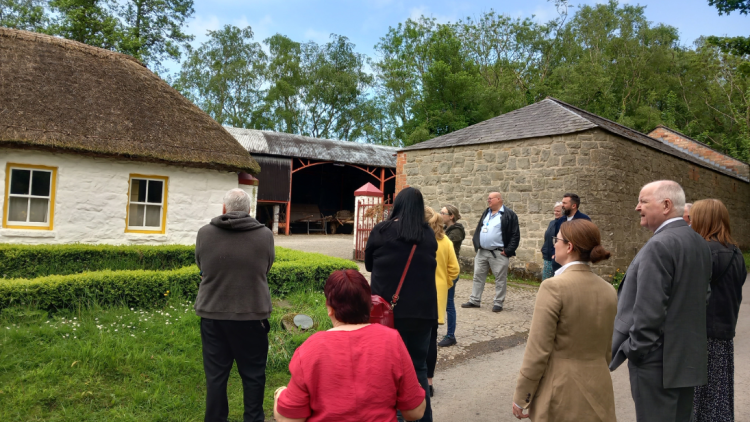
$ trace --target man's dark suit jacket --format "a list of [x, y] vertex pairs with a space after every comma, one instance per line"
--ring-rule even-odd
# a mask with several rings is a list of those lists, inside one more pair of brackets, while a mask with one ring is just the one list
[[631, 263], [618, 292], [618, 309], [614, 328], [612, 350], [613, 358], [609, 369], [614, 370], [627, 359], [637, 367], [648, 354], [663, 345], [663, 388], [677, 388], [704, 385], [707, 381], [707, 354], [706, 305], [712, 266], [711, 253], [708, 243], [683, 221], [679, 220], [668, 224], [656, 233], [643, 247]]
[[[560, 227], [563, 223], [567, 221], [567, 216], [562, 216], [561, 218], [557, 219], [555, 225], [554, 234], [556, 237], [559, 232]], [[578, 210], [573, 216], [572, 220], [579, 219], [583, 219], [591, 221], [590, 217]], [[552, 266], [554, 272], [562, 266], [553, 260]], [[552, 248], [552, 255], [554, 255], [554, 245]]]
[[[517, 215], [507, 207], [503, 207], [504, 211], [501, 217], [501, 229], [505, 255], [509, 258], [516, 255], [516, 250], [520, 242], [520, 229]], [[475, 251], [480, 250], [480, 236], [483, 220], [490, 210], [490, 208], [487, 208], [480, 218], [472, 239]]]

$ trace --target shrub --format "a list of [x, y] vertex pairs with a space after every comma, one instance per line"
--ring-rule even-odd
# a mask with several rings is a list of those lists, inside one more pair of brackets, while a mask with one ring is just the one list
[[[49, 310], [87, 306], [96, 303], [100, 305], [121, 305], [143, 307], [162, 306], [170, 295], [177, 295], [192, 300], [196, 297], [200, 280], [198, 269], [194, 264], [186, 267], [159, 271], [149, 270], [106, 270], [73, 274], [53, 275], [28, 279], [22, 278], [0, 280], [0, 309], [21, 304], [32, 304], [40, 308]], [[269, 274], [269, 287], [273, 295], [282, 296], [299, 289], [321, 290], [330, 272], [341, 269], [358, 269], [353, 262], [320, 254], [300, 252], [276, 247], [277, 258]], [[164, 251], [165, 247], [150, 247]], [[117, 256], [107, 253], [107, 257]]]
[[173, 245], [157, 246], [126, 246], [74, 244], [68, 245], [18, 245], [0, 244], [0, 278], [33, 278], [51, 275], [64, 275], [103, 270], [171, 270], [195, 264], [194, 246]]

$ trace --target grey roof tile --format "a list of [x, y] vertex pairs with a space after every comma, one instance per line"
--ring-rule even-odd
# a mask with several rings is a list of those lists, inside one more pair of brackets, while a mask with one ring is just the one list
[[252, 154], [262, 154], [330, 161], [351, 164], [392, 168], [396, 168], [396, 156], [397, 148], [363, 143], [315, 138], [292, 134], [231, 127], [224, 128], [244, 147]]
[[561, 135], [599, 128], [663, 152], [728, 175], [746, 182], [750, 180], [714, 162], [632, 129], [556, 99], [549, 97], [536, 103], [468, 127], [403, 149], [404, 151], [500, 142], [540, 137]]

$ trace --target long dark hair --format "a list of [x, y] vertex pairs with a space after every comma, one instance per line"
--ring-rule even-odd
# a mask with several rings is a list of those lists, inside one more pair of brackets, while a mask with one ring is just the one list
[[413, 188], [409, 187], [400, 191], [396, 197], [389, 221], [391, 224], [397, 218], [399, 222], [397, 227], [398, 239], [410, 243], [418, 244], [422, 242], [425, 220], [424, 201], [421, 192]]

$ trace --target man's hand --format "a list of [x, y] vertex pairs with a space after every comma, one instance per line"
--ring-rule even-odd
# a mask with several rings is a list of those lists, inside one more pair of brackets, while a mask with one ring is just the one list
[[501, 250], [501, 255], [506, 256], [507, 258], [507, 256], [504, 250], [502, 252]]
[[513, 402], [512, 409], [513, 415], [518, 419], [529, 418], [529, 414], [528, 413], [524, 414], [524, 409], [518, 406], [514, 403]]

